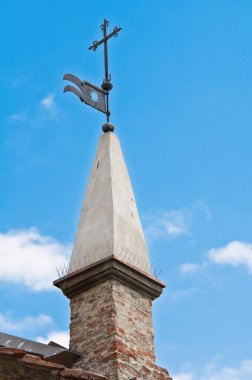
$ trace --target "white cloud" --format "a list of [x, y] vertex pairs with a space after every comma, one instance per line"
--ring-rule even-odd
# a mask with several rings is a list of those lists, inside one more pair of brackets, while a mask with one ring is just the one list
[[226, 245], [226, 246], [214, 249], [211, 249], [208, 253], [209, 260], [213, 263], [217, 264], [228, 265], [235, 267], [240, 265], [244, 265], [247, 269], [250, 274], [252, 274], [252, 244], [250, 244], [238, 241], [233, 241]]
[[23, 284], [36, 291], [51, 290], [54, 288], [52, 282], [58, 277], [56, 268], [62, 265], [67, 265], [70, 255], [70, 245], [61, 243], [49, 236], [43, 236], [34, 228], [26, 230], [12, 230], [5, 233], [0, 233], [0, 280], [19, 284]]
[[11, 315], [5, 314], [5, 315], [0, 313], [0, 331], [5, 331], [3, 332], [9, 333], [27, 331], [34, 330], [40, 328], [44, 326], [52, 325], [53, 322], [51, 317], [47, 315], [42, 314], [37, 317], [29, 316], [27, 316], [19, 320], [17, 320], [13, 319]]
[[55, 95], [53, 94], [49, 94], [49, 95], [41, 100], [41, 105], [48, 109], [50, 109], [55, 106]]
[[198, 213], [201, 212], [205, 218], [209, 218], [211, 214], [208, 206], [202, 201], [195, 201], [191, 207], [181, 209], [177, 210], [167, 211], [155, 211], [146, 216], [147, 226], [145, 230], [146, 236], [148, 240], [163, 238], [175, 238], [184, 235], [191, 235], [191, 230], [192, 224]]
[[55, 101], [55, 95], [51, 93], [41, 100], [40, 104], [42, 107], [44, 112], [52, 119], [56, 119], [59, 113], [59, 110], [57, 105]]
[[181, 274], [185, 275], [188, 274], [193, 274], [198, 271], [201, 267], [201, 265], [200, 264], [192, 263], [185, 263], [180, 266], [180, 270]]
[[13, 114], [8, 117], [8, 120], [11, 122], [22, 122], [26, 121], [27, 117], [24, 113], [15, 113], [17, 114]]
[[170, 297], [175, 300], [186, 297], [191, 296], [198, 293], [202, 293], [202, 290], [198, 288], [194, 287], [190, 288], [184, 289], [181, 289], [173, 291], [170, 292]]
[[173, 380], [193, 380], [193, 376], [192, 378], [193, 375], [190, 373], [181, 373], [173, 376]]
[[168, 214], [166, 220], [163, 221], [163, 225], [165, 233], [169, 236], [175, 236], [184, 235], [189, 233], [189, 226], [187, 225], [186, 218], [183, 212], [178, 211], [174, 211], [169, 213], [169, 217]]
[[53, 331], [49, 333], [46, 338], [42, 337], [41, 336], [36, 339], [38, 342], [47, 344], [51, 341], [55, 341], [54, 342], [59, 344], [66, 348], [69, 348], [69, 332], [67, 331]]
[[186, 217], [183, 211], [177, 210], [172, 211], [162, 211], [156, 212], [148, 216], [148, 225], [145, 231], [148, 239], [169, 237], [171, 238], [176, 237], [181, 235], [185, 235], [189, 233], [189, 227], [187, 222]]
[[228, 265], [234, 267], [241, 266], [241, 265], [245, 266], [250, 274], [252, 274], [252, 244], [247, 243], [239, 241], [233, 241], [224, 246], [219, 248], [215, 248], [211, 249], [207, 252], [207, 256], [208, 260], [201, 263], [185, 263], [180, 266], [179, 270], [182, 275], [188, 275], [198, 273], [207, 268], [212, 264], [221, 265]]
[[9, 116], [8, 117], [8, 121], [12, 123], [19, 123], [23, 122], [28, 121], [31, 123], [37, 123], [37, 122], [49, 117], [51, 119], [57, 119], [57, 118], [59, 114], [59, 108], [55, 100], [55, 94], [51, 93], [46, 96], [46, 97], [42, 99], [39, 103], [40, 108], [36, 109], [34, 113], [32, 114], [31, 112], [25, 113], [26, 112], [15, 113]]
[[214, 372], [209, 379], [210, 380], [251, 380], [252, 376], [252, 360], [245, 360], [240, 363], [239, 367], [236, 368], [232, 367], [227, 367], [214, 371]]
[[219, 367], [215, 365], [210, 364], [205, 366], [205, 368], [201, 371], [193, 371], [177, 373], [172, 376], [173, 380], [252, 380], [252, 359], [246, 360], [240, 362], [237, 367], [229, 367], [227, 366], [223, 367]]

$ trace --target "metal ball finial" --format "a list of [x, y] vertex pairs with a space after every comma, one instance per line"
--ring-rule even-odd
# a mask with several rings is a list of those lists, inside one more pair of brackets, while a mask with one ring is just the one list
[[113, 124], [112, 126], [112, 124], [107, 122], [108, 123], [106, 123], [102, 125], [102, 129], [104, 133], [111, 132], [113, 132], [115, 128]]

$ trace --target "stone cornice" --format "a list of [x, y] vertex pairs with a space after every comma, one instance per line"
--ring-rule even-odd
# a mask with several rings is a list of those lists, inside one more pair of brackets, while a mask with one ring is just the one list
[[114, 257], [114, 256], [110, 256], [105, 259], [99, 261], [85, 268], [76, 271], [54, 281], [53, 284], [57, 287], [61, 289], [64, 294], [70, 299], [79, 293], [109, 279], [115, 279], [125, 284], [147, 296], [152, 300], [156, 299], [161, 294], [163, 289], [166, 285], [162, 282], [120, 259]]

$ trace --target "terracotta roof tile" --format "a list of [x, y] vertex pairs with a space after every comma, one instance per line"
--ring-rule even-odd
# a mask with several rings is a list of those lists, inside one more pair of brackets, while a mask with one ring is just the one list
[[11, 348], [0, 347], [0, 355], [5, 355], [14, 356], [20, 358], [22, 358], [25, 354], [26, 356], [27, 352], [21, 349], [17, 349]]

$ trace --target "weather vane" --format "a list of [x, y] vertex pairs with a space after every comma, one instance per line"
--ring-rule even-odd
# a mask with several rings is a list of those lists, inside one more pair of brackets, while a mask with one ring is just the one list
[[112, 37], [117, 37], [122, 28], [115, 27], [111, 33], [107, 35], [107, 28], [109, 24], [108, 20], [104, 19], [103, 23], [100, 27], [103, 32], [103, 38], [99, 41], [94, 41], [92, 45], [88, 49], [95, 51], [99, 45], [104, 44], [104, 55], [105, 77], [101, 86], [101, 88], [87, 81], [81, 80], [77, 77], [71, 74], [65, 74], [63, 79], [71, 82], [76, 85], [78, 89], [71, 85], [66, 85], [64, 88], [64, 92], [72, 92], [78, 96], [81, 101], [102, 112], [106, 114], [107, 118], [107, 122], [102, 126], [104, 132], [113, 131], [115, 127], [110, 123], [109, 96], [109, 92], [113, 86], [111, 82], [111, 76], [108, 69], [108, 48], [107, 44], [108, 40]]

